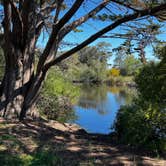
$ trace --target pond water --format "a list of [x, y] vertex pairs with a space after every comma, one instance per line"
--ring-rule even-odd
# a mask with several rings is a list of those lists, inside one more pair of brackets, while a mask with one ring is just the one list
[[77, 118], [72, 122], [77, 124], [83, 128], [89, 133], [94, 133], [107, 134], [111, 133], [114, 129], [111, 129], [116, 118], [117, 112], [121, 105], [130, 104], [132, 100], [132, 99], [136, 94], [136, 90], [132, 88], [122, 87], [109, 87], [105, 85], [94, 86], [86, 85], [82, 86], [81, 85], [81, 90], [80, 95], [78, 101], [73, 108]]

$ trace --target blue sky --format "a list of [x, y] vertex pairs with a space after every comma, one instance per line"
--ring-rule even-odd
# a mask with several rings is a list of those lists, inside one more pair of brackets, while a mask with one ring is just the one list
[[[73, 43], [80, 43], [92, 35], [96, 32], [100, 30], [109, 24], [110, 24], [110, 21], [99, 21], [90, 19], [89, 21], [88, 21], [78, 28], [79, 29], [83, 30], [83, 32], [72, 32], [65, 37], [64, 40]], [[124, 40], [115, 38], [109, 39], [108, 38], [106, 39], [100, 38], [98, 39], [92, 43], [90, 44], [93, 45], [94, 45], [99, 42], [107, 42], [111, 44], [111, 48], [108, 49], [110, 49], [118, 47]], [[70, 21], [72, 21], [84, 15], [90, 10], [93, 8], [94, 8], [94, 1], [89, 1], [92, 2], [87, 5], [89, 6], [82, 7], [75, 15]], [[48, 37], [45, 33], [43, 33], [40, 38], [39, 42], [38, 43], [40, 47], [44, 47], [45, 44], [48, 38]], [[146, 50], [146, 55], [150, 60], [155, 59], [155, 57], [151, 55], [153, 54], [152, 49], [151, 47], [147, 47]], [[166, 42], [166, 23], [162, 23], [165, 25], [163, 29], [162, 27], [162, 31], [165, 31], [165, 33], [158, 36], [158, 38], [161, 40], [165, 40]], [[118, 27], [111, 31], [111, 33], [124, 33], [124, 32], [123, 28], [119, 27]], [[110, 6], [110, 8], [113, 12], [118, 11], [113, 7], [115, 6]], [[114, 56], [110, 58], [110, 62], [108, 63], [112, 63], [114, 58]], [[65, 13], [68, 9], [61, 13], [61, 16]], [[104, 10], [103, 10], [99, 13], [108, 12]], [[66, 50], [71, 49], [71, 47], [66, 47]], [[125, 12], [127, 11], [123, 11], [123, 13]], [[98, 2], [99, 0], [95, 1]], [[43, 35], [44, 34], [44, 37]]]
[[[72, 43], [79, 43], [83, 41], [87, 38], [89, 37], [96, 32], [111, 23], [109, 22], [111, 21], [104, 21], [106, 22], [100, 21], [95, 21], [91, 19], [90, 20], [77, 29], [79, 29], [83, 30], [83, 32], [77, 33], [72, 32], [68, 35], [65, 37], [65, 41], [68, 41]], [[84, 5], [81, 8], [70, 21], [72, 21], [81, 16], [85, 15], [87, 12], [88, 11], [94, 8], [98, 3], [99, 2], [103, 1], [101, 0], [86, 0], [86, 1], [88, 5]], [[98, 39], [92, 43], [90, 44], [93, 45], [94, 45], [99, 42], [103, 42], [104, 41], [109, 43], [112, 45], [110, 49], [118, 47], [124, 40], [120, 39], [114, 39], [116, 38], [110, 39], [107, 38], [107, 39], [100, 38]], [[44, 47], [48, 39], [48, 35], [46, 33], [42, 33], [39, 39], [38, 44], [39, 47]], [[163, 29], [161, 30], [165, 33], [159, 35], [158, 38], [161, 40], [166, 41], [166, 23], [165, 21]], [[146, 56], [150, 59], [155, 59], [155, 57], [151, 55], [153, 54], [152, 49], [151, 47], [147, 47], [146, 50]], [[112, 31], [110, 32], [118, 33], [122, 33], [124, 32], [122, 28], [118, 27]], [[116, 12], [117, 14], [117, 11], [114, 5], [108, 7], [113, 11], [111, 12]], [[71, 5], [71, 2], [73, 1], [66, 0], [67, 5]], [[60, 16], [63, 16], [64, 14], [68, 9], [68, 8], [62, 12]], [[108, 12], [109, 11], [103, 10], [99, 13], [107, 12], [107, 14], [109, 14]], [[113, 57], [110, 58], [111, 64], [113, 60], [115, 58]], [[0, 6], [0, 10], [2, 10], [3, 9], [1, 5]], [[127, 12], [124, 9], [123, 13]], [[70, 49], [69, 47], [65, 49]], [[130, 10], [129, 12], [131, 12]]]

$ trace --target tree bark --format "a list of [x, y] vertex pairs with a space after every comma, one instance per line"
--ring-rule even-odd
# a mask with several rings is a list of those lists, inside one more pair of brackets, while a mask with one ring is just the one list
[[[19, 49], [15, 49], [13, 46], [12, 50], [14, 51], [5, 51], [4, 49], [5, 54], [11, 54], [10, 57], [16, 57], [11, 60], [6, 61], [4, 77], [2, 81], [1, 87], [0, 100], [0, 115], [6, 118], [18, 118], [20, 115], [24, 105], [26, 96], [28, 95], [29, 91], [29, 87], [30, 87], [34, 77], [34, 58], [33, 60], [34, 55], [27, 55], [26, 51], [23, 54]], [[6, 59], [10, 56], [9, 55], [5, 55]], [[30, 109], [30, 106], [29, 108], [26, 109]]]
[[[35, 48], [37, 40], [40, 34], [41, 29], [43, 24], [39, 24], [36, 28], [36, 24], [38, 25], [35, 14], [35, 1], [24, 1], [22, 8], [25, 10], [19, 12], [17, 5], [13, 2], [8, 0], [4, 0], [4, 12], [5, 16], [3, 21], [4, 35], [4, 45], [3, 50], [6, 64], [5, 65], [5, 71], [4, 76], [1, 87], [0, 100], [0, 113], [2, 116], [7, 118], [20, 117], [21, 113], [25, 108], [29, 110], [34, 106], [28, 105], [30, 107], [25, 107], [26, 100], [28, 95], [30, 91], [29, 88], [34, 86], [32, 85], [34, 77], [34, 64]], [[33, 97], [27, 101], [33, 100]], [[36, 93], [38, 92], [33, 92]]]
[[1, 102], [0, 106], [1, 114], [3, 117], [7, 117], [11, 116], [11, 112], [14, 116], [18, 116], [21, 110], [21, 106], [23, 102], [24, 98], [24, 95], [22, 87], [23, 81], [23, 75], [21, 75], [21, 72], [19, 68], [13, 68], [9, 69], [7, 68], [5, 72], [5, 73], [2, 83], [3, 81], [3, 87], [1, 97]]

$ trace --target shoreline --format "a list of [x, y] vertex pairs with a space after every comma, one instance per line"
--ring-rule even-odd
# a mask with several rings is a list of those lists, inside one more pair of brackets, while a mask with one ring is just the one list
[[122, 86], [128, 86], [130, 88], [136, 88], [137, 87], [135, 82], [115, 82], [117, 83], [110, 81], [106, 81], [108, 80], [99, 82], [96, 81], [88, 82], [77, 80], [73, 80], [72, 83], [78, 85], [85, 85], [83, 84], [88, 85], [99, 85], [106, 84], [108, 86], [113, 86], [122, 87], [120, 86], [124, 87]]

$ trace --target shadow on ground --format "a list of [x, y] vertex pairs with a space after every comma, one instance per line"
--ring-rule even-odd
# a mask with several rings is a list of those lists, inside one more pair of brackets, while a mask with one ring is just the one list
[[95, 134], [88, 134], [83, 130], [77, 127], [74, 127], [67, 124], [60, 124], [57, 122], [36, 121], [36, 122], [28, 120], [23, 123], [17, 122], [10, 123], [1, 119], [0, 126], [0, 165], [5, 166], [55, 166], [91, 166], [95, 165], [100, 166], [119, 165], [157, 165], [162, 166], [166, 165], [166, 161], [152, 158], [139, 154], [135, 152], [131, 149], [127, 147], [121, 145], [117, 145], [111, 141], [110, 136], [103, 136]]

